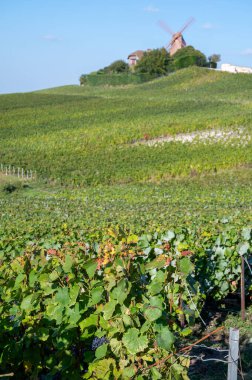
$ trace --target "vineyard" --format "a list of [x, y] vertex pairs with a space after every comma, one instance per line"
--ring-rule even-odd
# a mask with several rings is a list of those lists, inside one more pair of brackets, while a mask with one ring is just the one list
[[[191, 345], [220, 326], [227, 332], [230, 321], [242, 324], [245, 341], [251, 339], [252, 253], [252, 150], [251, 135], [252, 79], [245, 75], [233, 75], [197, 68], [190, 68], [148, 83], [115, 87], [91, 86], [68, 86], [31, 93], [0, 96], [0, 159], [2, 169], [0, 175], [0, 374], [6, 378], [50, 380], [65, 379], [124, 379], [215, 380], [223, 379], [223, 372], [196, 377], [189, 372]], [[223, 311], [223, 320], [212, 328], [209, 322], [230, 297], [240, 302], [241, 258], [245, 260], [246, 321], [240, 321], [240, 309]], [[193, 143], [178, 141], [175, 137], [191, 133], [197, 136], [208, 136], [207, 140], [196, 138]], [[251, 377], [251, 361], [242, 357], [245, 380]], [[210, 141], [211, 131], [221, 131], [221, 135], [235, 138]], [[227, 348], [223, 340], [220, 348]], [[31, 173], [37, 173], [31, 180]]]

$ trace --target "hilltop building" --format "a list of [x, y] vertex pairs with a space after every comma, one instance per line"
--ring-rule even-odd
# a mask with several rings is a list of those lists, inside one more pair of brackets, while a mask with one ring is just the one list
[[129, 66], [133, 66], [136, 65], [139, 60], [143, 57], [144, 53], [144, 51], [142, 50], [138, 50], [134, 52], [130, 54], [129, 54], [128, 58], [128, 62]]
[[221, 71], [224, 71], [232, 73], [245, 73], [252, 74], [252, 68], [248, 67], [237, 66], [229, 64], [222, 64], [221, 67]]
[[146, 51], [140, 50], [138, 50], [132, 53], [127, 57], [129, 66], [135, 66], [138, 62], [143, 56], [145, 52], [149, 52], [153, 49], [147, 49]]

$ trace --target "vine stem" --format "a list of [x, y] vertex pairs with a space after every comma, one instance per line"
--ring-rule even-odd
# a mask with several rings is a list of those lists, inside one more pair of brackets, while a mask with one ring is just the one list
[[181, 349], [174, 353], [169, 354], [168, 356], [163, 359], [158, 361], [153, 364], [150, 365], [144, 369], [142, 370], [144, 371], [153, 367], [159, 366], [160, 365], [164, 363], [174, 355], [178, 354], [179, 353], [190, 351], [194, 346], [201, 342], [205, 340], [216, 333], [224, 329], [224, 326], [221, 326], [209, 333], [203, 337], [192, 344]]
[[1, 373], [0, 378], [5, 377], [10, 377], [14, 376], [14, 373], [13, 372], [11, 373], [6, 374], [2, 374]]

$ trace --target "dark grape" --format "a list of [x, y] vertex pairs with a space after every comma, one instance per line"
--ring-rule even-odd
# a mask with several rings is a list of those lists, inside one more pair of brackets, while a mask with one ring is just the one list
[[106, 343], [108, 343], [109, 342], [105, 336], [100, 338], [96, 337], [94, 338], [91, 345], [91, 350], [94, 351], [103, 344]]

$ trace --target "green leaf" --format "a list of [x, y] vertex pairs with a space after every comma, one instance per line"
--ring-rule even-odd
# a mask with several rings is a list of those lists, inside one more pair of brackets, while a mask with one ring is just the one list
[[74, 307], [75, 308], [68, 308], [66, 311], [66, 315], [70, 316], [69, 317], [69, 323], [70, 325], [75, 326], [81, 317], [81, 315], [79, 311], [79, 303], [77, 302]]
[[111, 293], [111, 298], [112, 298], [118, 302], [119, 304], [123, 304], [124, 300], [126, 299], [128, 294], [127, 287], [127, 283], [125, 279], [121, 279], [123, 280], [120, 280], [117, 286], [117, 287], [114, 288]]
[[69, 290], [70, 301], [69, 306], [70, 306], [74, 305], [79, 294], [80, 288], [77, 284], [74, 284]]
[[174, 232], [169, 230], [170, 231], [167, 231], [165, 235], [162, 235], [162, 240], [170, 242], [168, 241], [170, 241], [175, 238], [175, 234]]
[[112, 316], [115, 310], [115, 308], [117, 304], [118, 303], [114, 300], [109, 301], [107, 304], [106, 303], [103, 309], [104, 317], [105, 320], [109, 320]]
[[238, 251], [240, 255], [243, 255], [247, 253], [249, 249], [249, 243], [247, 242], [243, 244], [239, 247], [239, 251]]
[[49, 337], [49, 329], [47, 328], [42, 327], [38, 329], [36, 333], [37, 336], [39, 340], [44, 341], [46, 341]]
[[154, 321], [161, 317], [162, 315], [162, 310], [156, 307], [149, 306], [145, 309], [144, 313], [145, 317], [148, 321]]
[[91, 279], [93, 278], [96, 271], [98, 265], [96, 261], [97, 260], [92, 259], [85, 263], [84, 267], [87, 273], [89, 278]]
[[98, 322], [98, 315], [96, 314], [91, 314], [90, 316], [79, 323], [80, 328], [82, 331], [86, 328], [92, 326], [96, 326]]
[[188, 327], [186, 328], [185, 328], [181, 331], [180, 335], [184, 337], [190, 335], [192, 333], [192, 329]]
[[26, 275], [22, 273], [20, 273], [16, 278], [14, 288], [17, 288], [20, 284], [26, 277]]
[[151, 270], [155, 268], [155, 269], [159, 269], [165, 266], [166, 260], [166, 259], [159, 260], [161, 259], [157, 258], [153, 260], [145, 265], [145, 267], [146, 271], [147, 271]]
[[179, 270], [183, 273], [187, 275], [188, 274], [191, 272], [192, 272], [193, 266], [189, 258], [187, 257], [182, 258], [179, 262]]
[[104, 359], [96, 361], [92, 363], [90, 363], [89, 369], [91, 372], [93, 376], [92, 375], [91, 379], [102, 379], [106, 380], [110, 378], [106, 376], [109, 374], [109, 376], [113, 373], [113, 369], [116, 367], [115, 360], [111, 358], [106, 358], [108, 359]]
[[32, 288], [33, 287], [37, 279], [37, 275], [35, 271], [36, 270], [32, 270], [29, 274], [29, 284]]
[[69, 299], [68, 288], [64, 287], [66, 288], [59, 288], [58, 292], [56, 293], [55, 300], [56, 301], [63, 306], [65, 306], [65, 307], [69, 305]]
[[67, 273], [71, 272], [71, 269], [73, 264], [73, 260], [71, 256], [70, 255], [66, 255], [65, 260], [65, 264], [64, 262], [63, 269], [65, 273]]
[[143, 351], [147, 348], [148, 344], [148, 340], [147, 336], [143, 335], [139, 335], [139, 331], [135, 328], [130, 328], [123, 336], [122, 341], [124, 345], [127, 349], [130, 354], [136, 354]]
[[31, 310], [32, 310], [33, 306], [32, 305], [32, 300], [34, 295], [32, 294], [30, 295], [29, 295], [23, 299], [21, 303], [20, 308], [26, 311]]
[[108, 344], [104, 344], [106, 343], [103, 344], [96, 349], [95, 354], [95, 355], [97, 359], [101, 359], [106, 356]]
[[154, 367], [152, 368], [151, 369], [152, 380], [157, 380], [162, 379], [162, 376], [158, 370]]
[[89, 301], [88, 306], [92, 306], [98, 304], [102, 299], [103, 294], [104, 290], [105, 289], [101, 286], [97, 286], [99, 287], [96, 287], [91, 290], [90, 297]]
[[59, 274], [55, 269], [53, 272], [49, 274], [49, 278], [51, 281], [55, 281], [58, 277], [59, 279]]
[[116, 339], [117, 338], [112, 338], [109, 343], [110, 343], [111, 350], [113, 353], [115, 355], [119, 357], [121, 356], [122, 347], [122, 343], [121, 341]]
[[251, 237], [252, 233], [252, 229], [248, 227], [244, 227], [246, 228], [243, 228], [242, 232], [242, 236], [244, 239], [245, 240], [249, 241]]
[[160, 332], [156, 337], [157, 343], [159, 347], [164, 349], [168, 351], [170, 350], [175, 340], [175, 338], [171, 331], [170, 331], [168, 327], [162, 327]]

